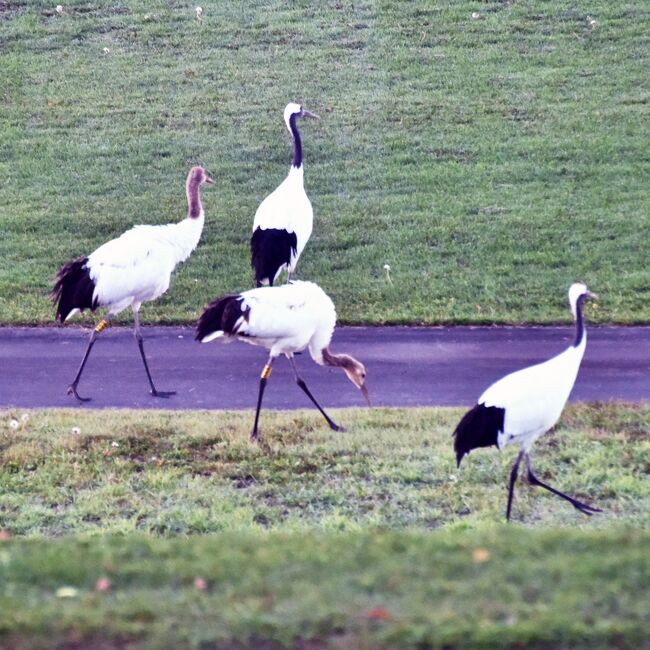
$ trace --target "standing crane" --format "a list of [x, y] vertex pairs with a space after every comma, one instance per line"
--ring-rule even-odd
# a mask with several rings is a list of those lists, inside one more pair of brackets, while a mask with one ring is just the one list
[[282, 354], [288, 358], [294, 373], [296, 382], [323, 415], [331, 429], [338, 431], [342, 430], [327, 414], [316, 400], [299, 374], [292, 355], [307, 348], [313, 360], [320, 365], [341, 368], [353, 384], [358, 387], [369, 403], [368, 392], [365, 385], [366, 370], [363, 364], [347, 354], [334, 354], [328, 349], [335, 327], [336, 317], [335, 308], [331, 300], [319, 286], [312, 282], [294, 281], [282, 286], [257, 288], [238, 294], [229, 294], [217, 298], [206, 307], [197, 324], [196, 339], [204, 343], [217, 339], [226, 341], [237, 340], [269, 349], [269, 356], [261, 374], [256, 412], [251, 438], [257, 441], [259, 417], [265, 385], [270, 375], [275, 358]]
[[298, 103], [289, 103], [284, 109], [284, 121], [293, 138], [294, 146], [292, 165], [286, 178], [275, 190], [262, 201], [255, 214], [252, 237], [250, 241], [251, 261], [257, 286], [272, 285], [282, 270], [287, 268], [289, 281], [299, 258], [311, 234], [313, 225], [313, 212], [311, 204], [304, 190], [302, 145], [297, 125], [298, 118], [310, 117], [318, 119], [318, 116], [306, 110]]
[[509, 374], [494, 383], [479, 397], [477, 405], [465, 414], [454, 431], [454, 449], [459, 467], [463, 457], [475, 448], [496, 445], [499, 450], [509, 444], [519, 444], [521, 448], [511, 469], [506, 517], [510, 521], [514, 487], [520, 463], [525, 458], [529, 483], [541, 487], [566, 500], [587, 516], [602, 510], [579, 501], [541, 481], [532, 471], [530, 460], [530, 450], [535, 441], [555, 425], [559, 418], [573, 388], [586, 347], [587, 337], [583, 319], [583, 304], [589, 298], [597, 298], [582, 282], [571, 284], [568, 294], [571, 309], [576, 325], [576, 335], [573, 344], [559, 354], [546, 361]]
[[89, 401], [78, 394], [77, 387], [92, 348], [99, 334], [109, 325], [111, 318], [128, 307], [132, 308], [134, 319], [134, 331], [153, 397], [167, 397], [176, 393], [157, 390], [151, 376], [144, 350], [138, 310], [143, 302], [154, 300], [167, 291], [173, 271], [177, 264], [187, 259], [199, 242], [204, 223], [204, 212], [200, 195], [200, 186], [214, 182], [201, 166], [190, 169], [186, 184], [188, 207], [187, 218], [180, 222], [166, 225], [137, 225], [116, 238], [105, 243], [88, 256], [78, 258], [67, 263], [58, 271], [51, 296], [56, 305], [56, 319], [62, 323], [87, 308], [94, 312], [99, 307], [106, 309], [106, 316], [95, 326], [76, 375], [66, 392], [81, 401]]

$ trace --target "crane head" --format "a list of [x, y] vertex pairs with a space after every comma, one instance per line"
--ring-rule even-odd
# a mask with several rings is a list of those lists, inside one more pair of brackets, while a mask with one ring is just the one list
[[574, 318], [576, 318], [578, 301], [581, 300], [583, 301], [587, 299], [598, 299], [598, 295], [588, 290], [587, 286], [582, 282], [576, 282], [571, 285], [568, 294], [571, 308]]
[[205, 183], [210, 184], [214, 184], [214, 180], [209, 176], [203, 167], [199, 166], [195, 166], [191, 168], [188, 177], [188, 184], [196, 185], [200, 185]]
[[320, 119], [319, 116], [307, 110], [301, 105], [295, 102], [291, 102], [285, 107], [284, 114], [284, 119], [288, 129], [290, 130], [290, 124], [289, 119], [294, 115], [299, 118], [308, 117], [316, 119]]
[[365, 367], [361, 362], [348, 355], [344, 355], [348, 357], [348, 362], [342, 367], [348, 378], [362, 393], [368, 405], [370, 405], [370, 401], [368, 391], [365, 384], [367, 375]]

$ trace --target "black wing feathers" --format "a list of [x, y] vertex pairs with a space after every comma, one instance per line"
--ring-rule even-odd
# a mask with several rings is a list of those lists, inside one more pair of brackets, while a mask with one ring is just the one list
[[253, 233], [250, 243], [251, 253], [251, 264], [254, 270], [256, 285], [261, 286], [265, 280], [272, 286], [277, 273], [283, 265], [289, 265], [291, 261], [291, 256], [297, 253], [297, 235], [282, 229], [263, 229], [258, 227]]
[[52, 299], [57, 305], [56, 318], [59, 322], [63, 322], [74, 308], [82, 311], [87, 308], [94, 312], [99, 303], [93, 297], [95, 286], [87, 266], [88, 257], [82, 257], [69, 262], [62, 267], [58, 272], [55, 279], [55, 283], [50, 295]]
[[227, 334], [232, 335], [237, 334], [237, 323], [241, 317], [248, 321], [249, 308], [242, 310], [242, 305], [243, 299], [240, 294], [227, 294], [216, 299], [209, 304], [201, 315], [197, 324], [196, 340], [201, 340], [205, 337], [218, 331], [222, 331]]
[[477, 404], [462, 417], [454, 432], [454, 449], [456, 453], [458, 467], [463, 457], [474, 448], [496, 445], [499, 432], [503, 431], [505, 414], [505, 409], [493, 406], [487, 407], [483, 404]]

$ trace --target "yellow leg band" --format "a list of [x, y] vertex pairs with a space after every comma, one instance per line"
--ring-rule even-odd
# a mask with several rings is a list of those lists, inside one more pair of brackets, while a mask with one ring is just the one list
[[104, 319], [99, 322], [95, 328], [96, 333], [101, 333], [108, 325], [109, 324], [107, 320]]
[[262, 379], [268, 379], [272, 371], [271, 367], [268, 363], [263, 369], [261, 376]]

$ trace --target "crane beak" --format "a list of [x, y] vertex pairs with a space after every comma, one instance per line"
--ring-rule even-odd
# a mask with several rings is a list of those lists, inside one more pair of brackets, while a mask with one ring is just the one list
[[596, 294], [590, 291], [587, 292], [587, 297], [593, 299], [598, 300], [599, 298], [600, 297]]
[[360, 386], [360, 390], [362, 393], [365, 399], [368, 406], [371, 406], [368, 390], [365, 385]]
[[214, 184], [215, 182], [210, 176], [206, 175], [205, 179], [205, 183], [210, 184]]
[[317, 115], [309, 111], [303, 109], [302, 114], [301, 112], [301, 117], [308, 117], [316, 119], [320, 119], [321, 118]]

